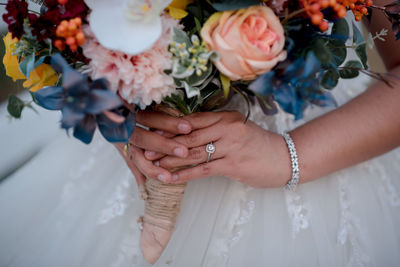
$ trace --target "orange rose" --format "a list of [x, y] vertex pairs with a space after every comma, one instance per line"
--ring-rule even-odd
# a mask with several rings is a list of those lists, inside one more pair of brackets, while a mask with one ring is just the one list
[[253, 80], [259, 75], [269, 71], [276, 66], [277, 63], [286, 59], [286, 51], [283, 50], [285, 42], [284, 31], [279, 19], [270, 8], [263, 6], [255, 6], [248, 8], [235, 11], [226, 11], [213, 14], [204, 25], [201, 31], [201, 36], [211, 50], [216, 51], [219, 55], [219, 60], [214, 63], [219, 71], [228, 77], [232, 80]]

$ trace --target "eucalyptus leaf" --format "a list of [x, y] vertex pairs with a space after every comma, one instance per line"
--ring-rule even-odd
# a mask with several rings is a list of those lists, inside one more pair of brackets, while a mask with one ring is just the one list
[[21, 99], [14, 95], [10, 95], [8, 99], [8, 102], [7, 109], [9, 113], [12, 117], [20, 119], [19, 118], [21, 117], [22, 111], [24, 109], [25, 105], [24, 101], [21, 100]]
[[359, 61], [353, 60], [351, 61], [346, 62], [346, 63], [343, 67], [343, 69], [340, 69], [339, 72], [340, 77], [344, 79], [349, 79], [357, 77], [359, 74], [359, 70], [357, 69], [361, 69], [363, 68], [362, 64]]
[[173, 39], [176, 43], [180, 44], [182, 43], [186, 43], [186, 46], [189, 47], [192, 45], [190, 39], [185, 32], [177, 28], [174, 28], [174, 34]]
[[332, 34], [335, 38], [339, 38], [343, 40], [344, 40], [348, 39], [349, 35], [349, 27], [347, 21], [344, 19], [338, 19], [334, 24], [332, 30]]
[[332, 89], [336, 87], [338, 83], [340, 76], [337, 70], [332, 68], [325, 72], [322, 78], [321, 83], [322, 86], [327, 89]]
[[332, 55], [332, 58], [331, 63], [332, 63], [336, 66], [340, 66], [345, 60], [347, 56], [347, 50], [344, 41], [337, 39], [330, 39], [328, 45]]
[[323, 65], [329, 64], [332, 60], [332, 56], [333, 56], [331, 52], [327, 46], [325, 41], [322, 39], [316, 39], [313, 46], [313, 51], [315, 55], [318, 59]]
[[361, 61], [365, 69], [368, 69], [368, 59], [366, 49], [366, 45], [365, 43], [360, 45], [355, 49], [357, 55]]

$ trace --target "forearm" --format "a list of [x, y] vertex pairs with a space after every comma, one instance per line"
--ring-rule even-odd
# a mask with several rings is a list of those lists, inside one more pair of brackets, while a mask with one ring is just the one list
[[[333, 172], [369, 159], [384, 153], [400, 145], [400, 81], [396, 81], [393, 87], [389, 87], [382, 82], [378, 83], [370, 88], [364, 93], [343, 106], [300, 127], [291, 132], [292, 137], [296, 145], [301, 172], [301, 183], [313, 180]], [[400, 67], [398, 67], [391, 72], [400, 76]]]

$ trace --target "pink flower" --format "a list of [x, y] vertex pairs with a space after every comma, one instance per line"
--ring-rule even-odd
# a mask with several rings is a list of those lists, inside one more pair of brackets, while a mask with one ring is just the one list
[[[87, 40], [83, 48], [83, 54], [92, 60], [89, 64], [91, 77], [95, 79], [103, 77], [109, 81], [111, 89], [116, 92], [129, 103], [139, 104], [142, 109], [154, 102], [160, 103], [165, 96], [171, 95], [175, 90], [174, 82], [173, 78], [164, 73], [164, 70], [172, 68], [172, 60], [168, 47], [171, 42], [173, 33], [173, 28], [178, 26], [178, 21], [166, 16], [162, 16], [163, 32], [161, 36], [153, 46], [152, 48], [136, 55], [128, 55], [122, 52], [109, 50], [100, 44], [89, 28], [84, 29]], [[136, 36], [139, 43], [140, 41], [140, 36]]]
[[235, 11], [227, 11], [213, 14], [205, 24], [201, 31], [201, 36], [211, 50], [216, 51], [220, 58], [215, 64], [219, 71], [227, 76], [232, 80], [250, 80], [254, 79], [261, 74], [270, 71], [277, 63], [286, 59], [286, 51], [283, 51], [285, 42], [284, 31], [279, 19], [269, 7], [263, 6], [254, 6], [249, 8]]

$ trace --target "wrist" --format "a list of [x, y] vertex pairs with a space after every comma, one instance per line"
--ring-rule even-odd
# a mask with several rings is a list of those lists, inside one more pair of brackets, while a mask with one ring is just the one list
[[268, 187], [284, 187], [290, 180], [292, 176], [292, 167], [291, 159], [287, 144], [284, 139], [280, 134], [274, 133], [268, 131], [267, 135], [269, 139], [268, 146], [269, 146], [268, 151], [270, 155], [269, 155], [267, 159], [270, 162], [267, 165], [268, 170], [266, 173], [271, 176], [272, 181], [268, 181]]

